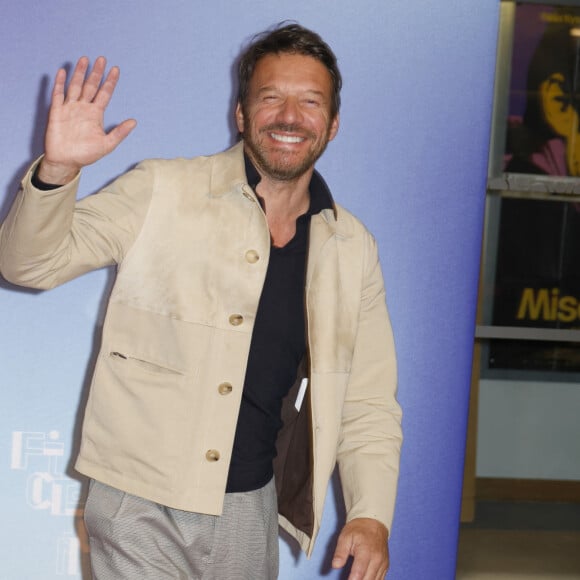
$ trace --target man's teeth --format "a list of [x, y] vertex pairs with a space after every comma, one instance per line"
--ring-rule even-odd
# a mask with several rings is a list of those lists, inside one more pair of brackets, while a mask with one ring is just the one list
[[303, 141], [304, 139], [303, 137], [293, 136], [288, 136], [271, 133], [271, 137], [275, 140], [286, 143], [299, 143]]

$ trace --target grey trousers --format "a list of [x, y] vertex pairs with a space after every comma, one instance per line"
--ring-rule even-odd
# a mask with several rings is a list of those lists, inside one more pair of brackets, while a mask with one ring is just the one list
[[278, 575], [278, 527], [275, 485], [273, 480], [262, 488], [249, 492], [226, 494], [223, 515], [214, 516], [171, 509], [129, 494], [95, 481], [91, 481], [84, 516], [90, 544], [90, 555], [93, 580], [275, 580]]

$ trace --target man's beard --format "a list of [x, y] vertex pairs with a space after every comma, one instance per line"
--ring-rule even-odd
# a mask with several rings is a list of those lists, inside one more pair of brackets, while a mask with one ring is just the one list
[[[291, 181], [300, 177], [310, 170], [323, 153], [328, 143], [328, 130], [326, 136], [297, 163], [295, 153], [279, 153], [272, 155], [272, 160], [268, 148], [262, 146], [258, 139], [253, 139], [251, 135], [243, 134], [245, 144], [258, 169], [262, 171], [266, 176], [279, 181]], [[316, 134], [306, 131], [295, 125], [273, 124], [260, 129], [260, 134], [267, 134], [272, 132], [289, 133], [296, 133], [316, 144]]]

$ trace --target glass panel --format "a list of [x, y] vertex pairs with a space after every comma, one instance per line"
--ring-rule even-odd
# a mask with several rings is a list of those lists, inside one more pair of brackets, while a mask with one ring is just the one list
[[[503, 71], [498, 60], [498, 71], [504, 75], [500, 92], [496, 97], [496, 124], [502, 125], [496, 136], [496, 158], [491, 171], [490, 186], [494, 189], [513, 191], [580, 195], [580, 182], [569, 177], [580, 176], [580, 138], [578, 132], [580, 104], [580, 58], [580, 7], [517, 2], [504, 3], [502, 13], [503, 36], [511, 37], [511, 43], [501, 44], [499, 58], [503, 60]], [[502, 168], [498, 167], [499, 150], [503, 151]], [[504, 102], [498, 110], [499, 100]]]
[[[580, 36], [580, 7], [562, 1], [558, 3], [502, 2], [492, 135], [483, 273], [483, 324], [494, 326], [552, 331], [580, 330]], [[496, 372], [537, 373], [543, 380], [553, 372], [555, 380], [577, 380], [580, 375], [580, 345], [560, 336], [538, 340], [492, 338], [486, 345], [484, 351], [484, 375]]]
[[[514, 326], [553, 329], [575, 329], [579, 328], [580, 264], [580, 203], [512, 198], [502, 198], [501, 204], [495, 265], [495, 280], [491, 324], [499, 326]], [[489, 356], [489, 368], [536, 370], [560, 370], [580, 372], [580, 349], [577, 345], [568, 343], [528, 341], [491, 341]]]

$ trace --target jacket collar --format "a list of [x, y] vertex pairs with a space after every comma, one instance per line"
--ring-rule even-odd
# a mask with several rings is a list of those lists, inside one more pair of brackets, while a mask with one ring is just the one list
[[[257, 202], [255, 194], [248, 181], [244, 156], [243, 141], [239, 141], [233, 147], [211, 157], [212, 167], [211, 172], [210, 195], [214, 197], [219, 197], [229, 194], [240, 194], [247, 198]], [[341, 210], [333, 200], [329, 188], [320, 174], [315, 171], [311, 182], [323, 192], [323, 196], [329, 200], [328, 206], [321, 209], [317, 214], [312, 216], [312, 225], [325, 223], [331, 231], [329, 233], [336, 234], [342, 237], [350, 237], [352, 233], [351, 229], [344, 220], [339, 219]]]

